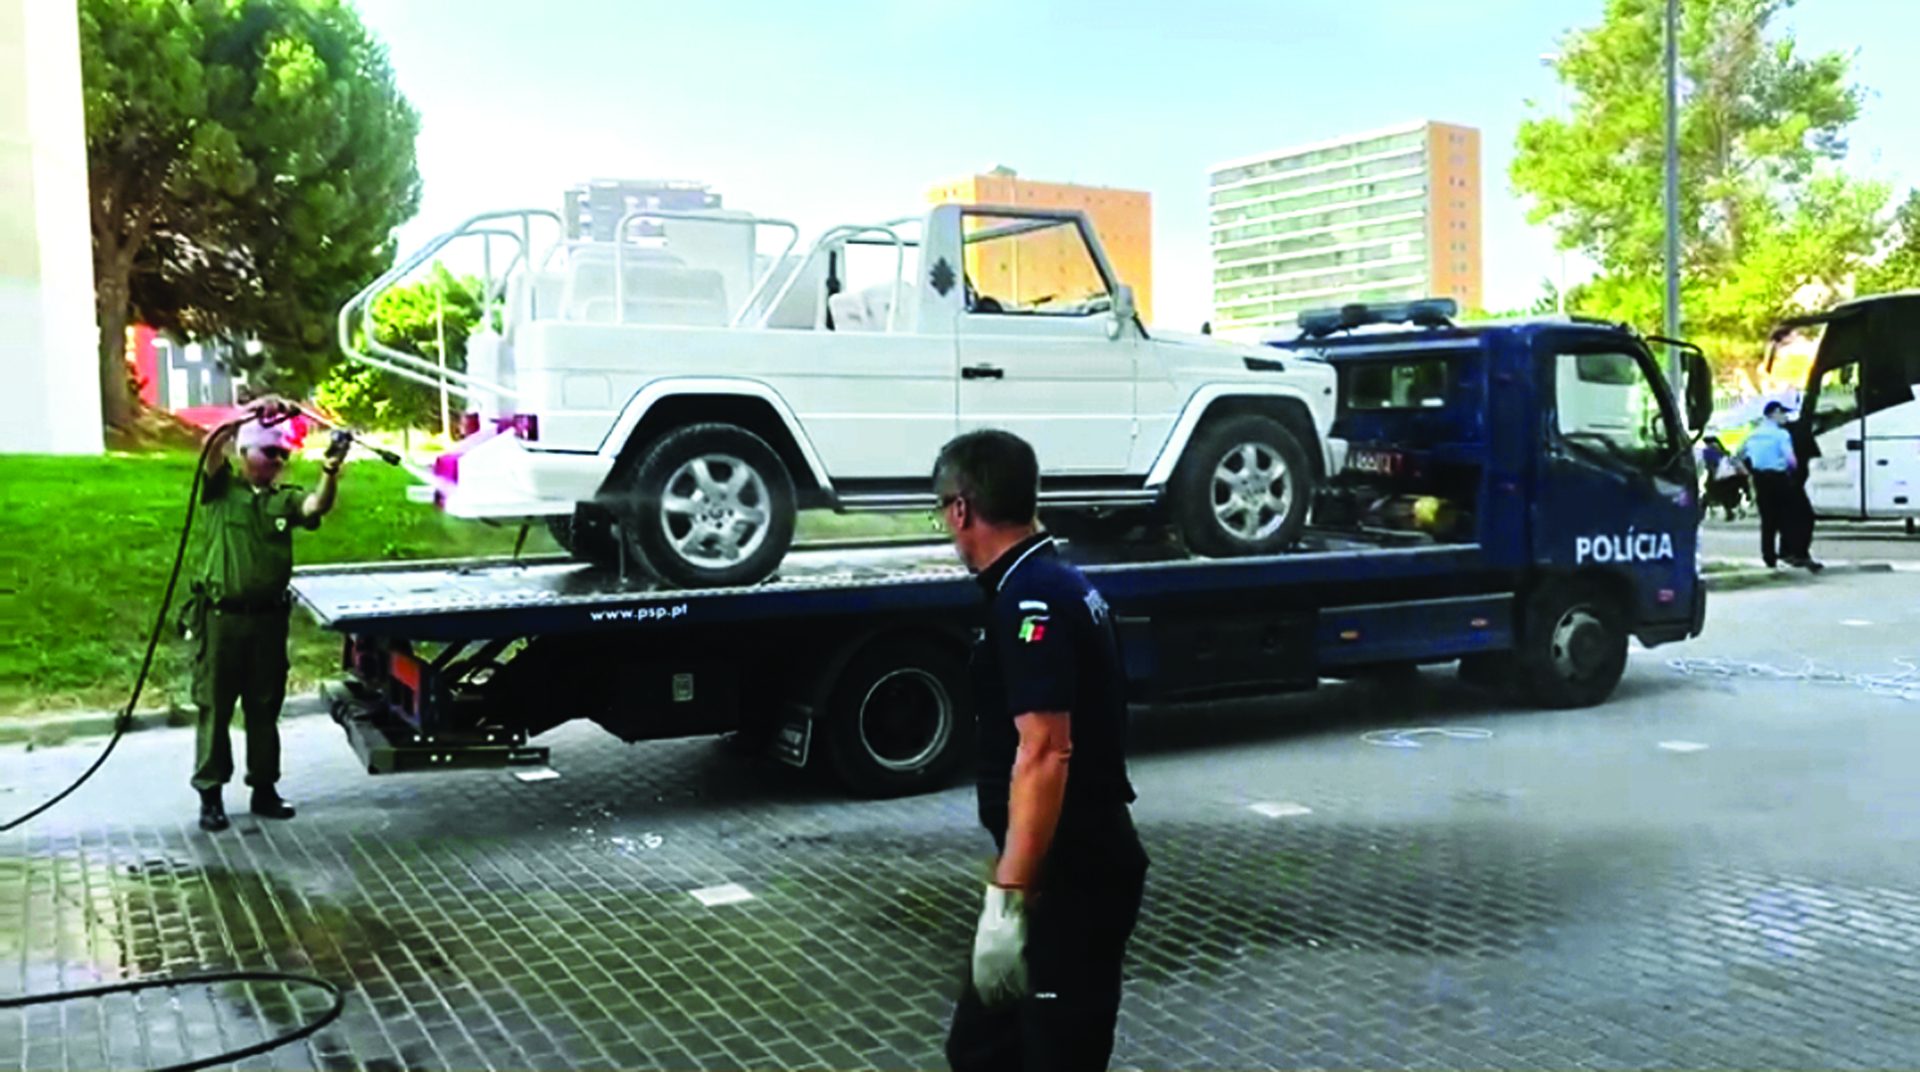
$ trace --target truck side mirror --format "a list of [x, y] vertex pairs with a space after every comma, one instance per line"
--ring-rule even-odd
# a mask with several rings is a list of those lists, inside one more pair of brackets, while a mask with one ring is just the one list
[[1111, 314], [1108, 332], [1110, 338], [1117, 339], [1121, 337], [1127, 326], [1133, 323], [1137, 316], [1137, 308], [1134, 294], [1131, 287], [1120, 283], [1113, 294]]
[[1690, 430], [1697, 431], [1704, 429], [1713, 415], [1713, 386], [1710, 367], [1702, 354], [1690, 352], [1685, 355], [1686, 369], [1686, 410]]

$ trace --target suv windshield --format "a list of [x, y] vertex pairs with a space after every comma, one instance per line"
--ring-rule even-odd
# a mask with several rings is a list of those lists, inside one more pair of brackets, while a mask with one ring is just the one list
[[963, 218], [968, 311], [979, 314], [1086, 316], [1112, 308], [1108, 284], [1076, 220], [1017, 217], [970, 212]]

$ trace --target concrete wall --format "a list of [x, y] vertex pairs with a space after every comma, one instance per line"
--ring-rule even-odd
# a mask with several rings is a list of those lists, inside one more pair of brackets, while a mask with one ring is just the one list
[[74, 0], [0, 0], [0, 452], [96, 453], [102, 450], [88, 198], [77, 18]]

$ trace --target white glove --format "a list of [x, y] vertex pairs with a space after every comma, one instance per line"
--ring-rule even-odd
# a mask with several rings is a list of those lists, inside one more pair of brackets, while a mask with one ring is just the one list
[[1028, 979], [1024, 953], [1026, 942], [1026, 909], [1024, 892], [989, 884], [975, 939], [972, 973], [974, 987], [984, 1004], [991, 1006], [1020, 999], [1028, 993]]

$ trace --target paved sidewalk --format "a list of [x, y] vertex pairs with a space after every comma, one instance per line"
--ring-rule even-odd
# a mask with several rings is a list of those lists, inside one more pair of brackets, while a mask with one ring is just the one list
[[[1139, 825], [1154, 862], [1123, 1009], [1117, 1068], [1911, 1067], [1920, 1040], [1920, 800], [1910, 770], [1920, 739], [1915, 706], [1855, 689], [1674, 674], [1671, 655], [1794, 662], [1809, 654], [1858, 671], [1892, 671], [1920, 631], [1920, 580], [1899, 573], [1740, 593], [1716, 601], [1707, 639], [1638, 655], [1615, 703], [1594, 712], [1503, 711], [1435, 669], [1413, 683], [1338, 685], [1309, 696], [1138, 715]], [[940, 1042], [971, 931], [987, 843], [965, 789], [882, 803], [847, 801], [794, 772], [731, 757], [709, 740], [625, 746], [585, 725], [551, 734], [558, 779], [526, 783], [507, 771], [367, 777], [328, 719], [297, 719], [285, 727], [293, 823], [253, 821], [236, 787], [236, 829], [211, 837], [194, 828], [187, 730], [130, 735], [99, 779], [35, 825], [0, 837], [0, 994], [235, 966], [311, 971], [349, 987], [347, 1016], [312, 1041], [248, 1063], [250, 1068], [940, 1068]], [[0, 1069], [150, 1067], [261, 1038], [309, 1016], [316, 998], [271, 987], [221, 988], [0, 1014]], [[0, 816], [14, 815], [85, 768], [99, 741], [42, 749], [0, 748]], [[752, 899], [708, 906], [694, 894], [731, 883]], [[1408, 726], [1489, 731], [1456, 735], [1361, 736]]]

